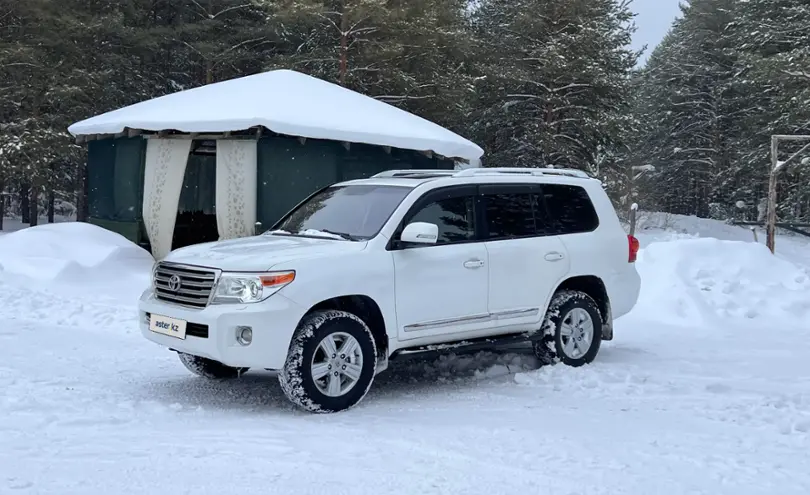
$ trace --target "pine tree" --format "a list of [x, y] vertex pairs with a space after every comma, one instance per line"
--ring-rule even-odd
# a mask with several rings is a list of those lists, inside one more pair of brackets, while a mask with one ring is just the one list
[[[712, 214], [713, 205], [728, 205], [733, 192], [734, 165], [737, 149], [732, 143], [739, 132], [738, 123], [748, 109], [738, 98], [739, 90], [735, 72], [736, 56], [725, 33], [733, 17], [733, 0], [696, 0], [682, 7], [683, 16], [674, 23], [672, 30], [651, 56], [641, 75], [642, 87], [636, 109], [642, 122], [642, 134], [637, 140], [639, 144], [638, 159], [655, 166], [654, 196], [657, 200], [657, 206], [671, 212], [707, 216]], [[715, 216], [722, 216], [722, 212], [715, 211]]]
[[[729, 35], [741, 54], [737, 72], [747, 85], [751, 105], [757, 110], [745, 120], [746, 130], [740, 145], [745, 151], [739, 163], [740, 175], [746, 179], [740, 193], [750, 198], [753, 204], [764, 198], [770, 164], [770, 136], [774, 134], [810, 134], [810, 38], [810, 32], [807, 28], [807, 20], [810, 16], [810, 4], [803, 0], [752, 0], [739, 4]], [[780, 218], [810, 221], [810, 167], [793, 167], [790, 173], [781, 180], [779, 211]], [[801, 144], [782, 143], [779, 150], [786, 155], [796, 151]]]
[[[804, 0], [752, 0], [745, 2], [729, 0], [693, 0], [682, 8], [683, 16], [675, 22], [670, 33], [654, 52], [640, 75], [641, 84], [633, 112], [642, 124], [635, 139], [638, 145], [633, 162], [654, 164], [656, 172], [641, 184], [644, 196], [652, 200], [643, 207], [725, 219], [733, 217], [762, 220], [762, 203], [765, 199], [770, 163], [770, 135], [775, 134], [808, 133], [810, 124], [810, 96], [806, 71], [810, 39], [805, 26], [810, 7]], [[804, 186], [810, 177], [800, 172], [782, 187], [781, 217], [803, 218], [810, 215], [810, 187]]]
[[629, 75], [639, 56], [628, 48], [633, 30], [628, 2], [612, 0], [483, 0], [474, 14], [476, 31], [484, 51], [482, 60], [477, 64], [481, 74], [477, 88], [476, 137], [489, 150], [488, 163], [515, 166], [535, 166], [556, 165], [580, 168], [596, 172], [601, 158], [620, 146], [622, 116], [629, 100]]
[[166, 2], [147, 0], [33, 0], [28, 2], [4, 2], [0, 9], [0, 172], [12, 188], [31, 196], [31, 209], [35, 211], [44, 188], [74, 189], [81, 186], [77, 172], [84, 161], [84, 148], [74, 144], [66, 129], [72, 122], [149, 98], [219, 80], [260, 71], [274, 30], [267, 25], [264, 9], [233, 0], [215, 0]]
[[264, 3], [273, 18], [278, 20], [277, 35], [283, 41], [279, 46], [281, 52], [267, 63], [268, 68], [292, 68], [376, 98], [451, 127], [463, 122], [471, 88], [468, 73], [470, 53], [462, 51], [469, 45], [469, 33], [465, 25], [466, 0], [300, 0], [293, 2]]

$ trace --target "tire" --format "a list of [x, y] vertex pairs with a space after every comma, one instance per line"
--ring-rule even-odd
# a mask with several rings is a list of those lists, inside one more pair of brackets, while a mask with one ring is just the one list
[[[278, 376], [283, 392], [292, 403], [305, 410], [317, 413], [332, 413], [346, 410], [356, 405], [364, 398], [371, 386], [375, 373], [377, 357], [376, 345], [371, 331], [364, 321], [355, 315], [344, 311], [328, 310], [313, 312], [305, 316], [299, 324], [293, 337], [285, 364]], [[342, 346], [351, 344], [350, 352], [341, 358]], [[327, 348], [335, 352], [327, 353]]]
[[[569, 366], [578, 367], [591, 363], [599, 352], [602, 340], [602, 320], [598, 306], [594, 299], [584, 292], [566, 290], [556, 293], [552, 299], [542, 326], [543, 338], [533, 343], [534, 352], [542, 364], [554, 364], [561, 362]], [[581, 322], [578, 326], [575, 321]]]
[[185, 367], [194, 374], [209, 379], [229, 379], [238, 378], [250, 368], [236, 368], [224, 365], [220, 362], [206, 358], [201, 357], [179, 352], [177, 352], [179, 358]]

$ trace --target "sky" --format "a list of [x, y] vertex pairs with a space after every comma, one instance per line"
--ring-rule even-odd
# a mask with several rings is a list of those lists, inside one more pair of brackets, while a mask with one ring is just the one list
[[637, 15], [635, 22], [638, 28], [634, 36], [634, 48], [641, 49], [646, 43], [647, 47], [639, 63], [644, 64], [647, 58], [657, 44], [661, 41], [668, 31], [673, 20], [680, 15], [679, 4], [681, 0], [634, 0], [630, 7]]

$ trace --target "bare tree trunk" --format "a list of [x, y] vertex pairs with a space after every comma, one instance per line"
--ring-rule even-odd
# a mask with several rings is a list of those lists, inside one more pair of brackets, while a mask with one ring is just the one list
[[77, 165], [76, 180], [76, 220], [82, 222], [87, 221], [89, 211], [88, 200], [88, 191], [86, 171], [86, 162], [82, 161]]
[[30, 187], [28, 183], [21, 183], [19, 190], [20, 204], [21, 222], [25, 224], [30, 222], [30, 212], [29, 201]]
[[29, 218], [30, 219], [29, 226], [34, 226], [38, 225], [38, 188], [36, 185], [35, 181], [32, 181], [32, 185], [30, 189], [30, 194], [29, 205], [30, 209]]
[[206, 85], [214, 82], [213, 67], [213, 62], [209, 59], [205, 61], [206, 66], [205, 69], [205, 81]]
[[6, 196], [2, 194], [5, 189], [5, 182], [3, 178], [0, 178], [0, 232], [3, 228], [3, 221], [5, 213], [5, 206]]
[[47, 219], [48, 223], [54, 223], [54, 215], [55, 199], [54, 186], [55, 164], [50, 162], [49, 167], [49, 176], [47, 188], [47, 197], [48, 201], [47, 208]]
[[345, 86], [348, 67], [348, 32], [349, 26], [345, 3], [344, 3], [341, 14], [340, 27], [340, 56], [339, 79], [340, 86]]
[[51, 185], [48, 192], [48, 200], [47, 219], [48, 223], [54, 223], [54, 218], [55, 196], [54, 191]]

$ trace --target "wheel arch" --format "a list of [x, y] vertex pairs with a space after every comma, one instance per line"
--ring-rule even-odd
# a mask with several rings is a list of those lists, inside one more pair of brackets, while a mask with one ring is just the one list
[[319, 302], [308, 309], [301, 320], [314, 311], [327, 310], [336, 310], [345, 311], [353, 314], [362, 320], [369, 328], [374, 338], [378, 356], [378, 359], [387, 359], [388, 353], [390, 347], [386, 324], [381, 308], [374, 299], [369, 296], [360, 294], [354, 294], [334, 297]]
[[566, 290], [582, 292], [590, 296], [597, 303], [602, 321], [602, 340], [609, 341], [613, 339], [613, 321], [610, 301], [605, 284], [601, 278], [591, 275], [572, 276], [560, 283], [554, 293]]

